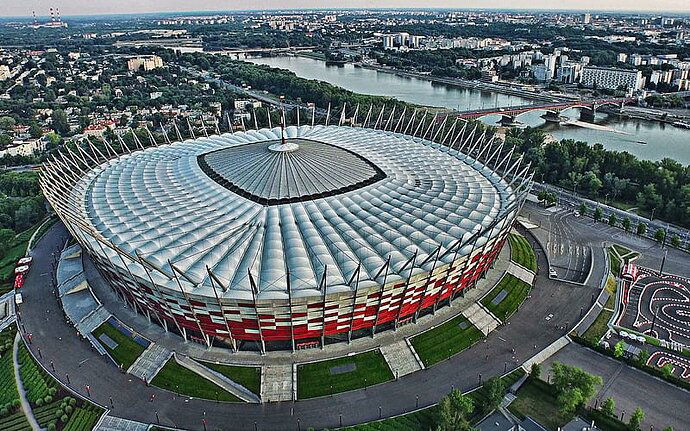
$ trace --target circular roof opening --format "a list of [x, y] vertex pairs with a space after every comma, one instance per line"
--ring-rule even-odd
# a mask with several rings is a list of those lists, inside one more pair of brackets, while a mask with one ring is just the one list
[[224, 187], [253, 201], [266, 205], [274, 205], [302, 201], [331, 196], [360, 188], [386, 178], [385, 172], [360, 155], [335, 145], [308, 139], [288, 139], [284, 141], [260, 142], [225, 148], [200, 155], [197, 159], [200, 167], [209, 177]]

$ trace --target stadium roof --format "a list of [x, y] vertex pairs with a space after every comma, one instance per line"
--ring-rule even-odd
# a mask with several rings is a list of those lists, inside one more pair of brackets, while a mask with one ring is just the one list
[[[359, 280], [380, 283], [384, 266], [389, 277], [402, 277], [414, 255], [419, 271], [432, 269], [430, 256], [439, 255], [446, 264], [454, 256], [442, 253], [488, 228], [515, 208], [515, 192], [497, 173], [461, 153], [419, 138], [380, 130], [333, 126], [306, 126], [285, 128], [289, 151], [270, 151], [269, 146], [280, 146], [281, 132], [279, 128], [220, 135], [153, 147], [112, 159], [87, 173], [74, 188], [72, 197], [87, 223], [115, 246], [133, 256], [141, 256], [147, 263], [172, 275], [171, 263], [200, 294], [210, 294], [211, 280], [220, 281], [225, 295], [247, 296], [255, 284], [261, 298], [279, 297], [289, 288], [295, 295], [314, 295], [324, 283], [331, 289], [346, 288], [359, 267]], [[477, 240], [478, 246], [486, 242], [489, 231]], [[469, 253], [469, 244], [458, 252]], [[118, 263], [113, 251], [112, 262]]]

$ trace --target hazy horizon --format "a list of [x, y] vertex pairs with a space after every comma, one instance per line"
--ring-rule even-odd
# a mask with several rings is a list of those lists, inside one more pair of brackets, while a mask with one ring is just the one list
[[302, 0], [298, 1], [282, 0], [266, 0], [254, 3], [250, 7], [228, 4], [231, 2], [212, 0], [200, 0], [192, 2], [185, 0], [160, 0], [156, 1], [122, 0], [112, 2], [76, 0], [31, 0], [23, 2], [10, 2], [6, 0], [0, 4], [0, 17], [30, 17], [34, 10], [38, 16], [47, 16], [51, 7], [59, 9], [62, 16], [121, 14], [176, 13], [200, 12], [293, 9], [339, 9], [358, 8], [381, 9], [409, 8], [482, 9], [506, 10], [510, 9], [533, 10], [570, 10], [574, 11], [609, 12], [684, 13], [690, 12], [690, 0], [641, 0], [631, 7], [629, 0], [564, 0], [557, 2], [542, 0], [516, 0], [509, 2], [502, 0], [430, 0], [421, 5], [419, 1], [401, 0], [380, 0], [376, 1], [366, 0]]

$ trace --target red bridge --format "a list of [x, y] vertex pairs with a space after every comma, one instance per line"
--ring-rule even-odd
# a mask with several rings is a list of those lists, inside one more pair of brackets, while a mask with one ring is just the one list
[[464, 119], [476, 119], [491, 115], [500, 115], [510, 119], [514, 119], [518, 116], [524, 113], [534, 111], [543, 111], [547, 114], [557, 114], [565, 110], [575, 108], [579, 108], [591, 115], [601, 106], [610, 105], [622, 108], [624, 105], [638, 102], [636, 98], [614, 98], [616, 99], [585, 100], [581, 100], [543, 104], [533, 104], [510, 107], [496, 108], [459, 112], [458, 117]]

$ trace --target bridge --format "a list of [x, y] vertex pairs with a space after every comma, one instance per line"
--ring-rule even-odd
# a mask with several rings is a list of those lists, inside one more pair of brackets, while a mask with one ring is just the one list
[[562, 102], [522, 105], [516, 106], [499, 108], [497, 107], [479, 110], [466, 111], [458, 113], [458, 118], [465, 119], [477, 119], [492, 115], [499, 115], [503, 117], [501, 121], [505, 123], [511, 123], [520, 115], [528, 112], [537, 111], [541, 111], [545, 112], [544, 118], [548, 121], [559, 121], [559, 113], [568, 109], [581, 108], [581, 117], [588, 118], [592, 118], [599, 107], [608, 105], [620, 108], [622, 109], [624, 105], [638, 102], [636, 98], [615, 98], [613, 99], [583, 100], [578, 100]]

